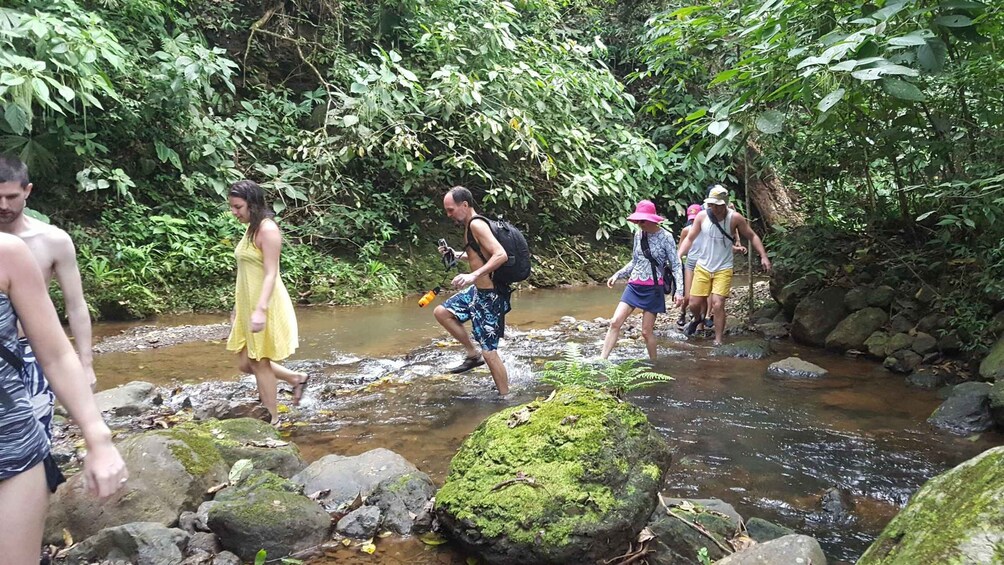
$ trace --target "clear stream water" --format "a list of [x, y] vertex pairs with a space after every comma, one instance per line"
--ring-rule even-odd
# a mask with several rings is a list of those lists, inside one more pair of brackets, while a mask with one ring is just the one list
[[[660, 359], [655, 369], [673, 376], [675, 381], [635, 393], [629, 399], [643, 409], [674, 450], [674, 462], [662, 492], [670, 496], [723, 499], [747, 517], [759, 516], [816, 537], [834, 560], [854, 561], [925, 480], [1003, 441], [999, 434], [962, 438], [932, 429], [924, 420], [940, 402], [935, 393], [913, 389], [877, 364], [781, 342], [771, 359], [758, 361], [711, 357], [710, 340], [688, 340], [671, 328], [670, 319], [660, 319]], [[337, 382], [371, 383], [383, 375], [391, 378], [323, 406], [329, 416], [292, 429], [291, 436], [308, 462], [333, 452], [352, 456], [381, 446], [399, 453], [441, 485], [459, 443], [486, 417], [506, 406], [523, 403], [550, 392], [534, 375], [543, 360], [559, 355], [565, 341], [578, 341], [587, 356], [597, 354], [603, 334], [554, 333], [547, 330], [564, 315], [584, 320], [611, 316], [621, 289], [587, 288], [527, 291], [518, 295], [507, 321], [517, 346], [502, 346], [516, 397], [498, 401], [487, 372], [444, 378], [434, 368], [461, 355], [432, 318], [431, 308], [419, 309], [414, 300], [364, 307], [298, 309], [301, 347], [291, 361], [321, 364]], [[137, 379], [167, 386], [173, 383], [239, 379], [232, 357], [220, 343], [191, 343], [166, 348], [100, 355], [95, 361], [101, 387], [108, 388]], [[378, 540], [375, 555], [362, 554], [357, 546], [339, 547], [308, 563], [463, 564], [468, 557], [448, 545], [431, 548], [412, 538]], [[768, 363], [793, 354], [829, 369], [829, 377], [816, 381], [775, 380], [764, 377]], [[835, 522], [821, 510], [820, 496], [834, 485], [849, 493], [853, 502], [847, 518]], [[225, 314], [165, 317], [160, 326], [226, 322]], [[613, 358], [642, 358], [643, 345], [630, 339], [616, 349]], [[129, 326], [122, 324], [98, 324], [96, 334], [112, 335]]]

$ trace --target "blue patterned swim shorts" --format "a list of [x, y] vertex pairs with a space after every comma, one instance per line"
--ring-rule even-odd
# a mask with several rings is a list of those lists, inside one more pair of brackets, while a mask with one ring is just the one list
[[493, 351], [497, 349], [500, 338], [504, 336], [505, 322], [505, 314], [511, 310], [511, 303], [509, 294], [490, 289], [480, 289], [473, 285], [466, 289], [456, 294], [443, 303], [443, 307], [451, 312], [462, 323], [471, 320], [473, 337], [481, 346], [483, 351]]

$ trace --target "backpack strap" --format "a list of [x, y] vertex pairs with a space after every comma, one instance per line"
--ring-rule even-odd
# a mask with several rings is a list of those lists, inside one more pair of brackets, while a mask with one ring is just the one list
[[[705, 213], [707, 213], [709, 218], [714, 225], [722, 234], [726, 238], [732, 243], [730, 244], [735, 244], [735, 238], [728, 233], [722, 227], [712, 212], [709, 210]], [[726, 220], [731, 220], [731, 216], [730, 211], [727, 211]]]
[[475, 238], [472, 237], [472, 233], [470, 227], [470, 223], [479, 219], [483, 221], [491, 227], [491, 220], [485, 216], [479, 215], [473, 216], [466, 229], [465, 240], [466, 238], [466, 247], [471, 247], [484, 263], [487, 263], [487, 260], [483, 254], [480, 247]]
[[641, 237], [641, 241], [640, 243], [643, 254], [650, 263], [653, 279], [653, 284], [658, 285], [659, 283], [659, 278], [657, 274], [657, 266], [656, 262], [652, 256], [648, 240], [648, 234], [642, 231]]
[[[25, 366], [21, 357], [13, 352], [4, 345], [0, 343], [0, 357], [12, 367], [16, 369], [18, 373], [23, 374], [25, 370]], [[14, 403], [13, 398], [9, 395], [4, 387], [0, 384], [0, 405], [6, 410], [14, 407]]]

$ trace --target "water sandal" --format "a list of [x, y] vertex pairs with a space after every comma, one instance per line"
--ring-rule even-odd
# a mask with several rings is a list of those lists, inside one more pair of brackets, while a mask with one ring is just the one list
[[686, 323], [686, 318], [685, 314], [681, 314], [681, 316], [677, 319], [676, 324], [679, 329], [683, 329], [685, 327]]
[[461, 364], [448, 370], [449, 373], [458, 374], [466, 372], [476, 367], [483, 365], [485, 362], [480, 355], [475, 357], [466, 357]]
[[698, 326], [702, 324], [703, 320], [695, 319], [687, 325], [683, 332], [687, 336], [692, 336], [696, 333]]

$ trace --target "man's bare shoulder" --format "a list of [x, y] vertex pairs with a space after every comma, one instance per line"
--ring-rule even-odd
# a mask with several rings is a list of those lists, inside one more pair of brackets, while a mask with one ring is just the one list
[[17, 235], [26, 240], [30, 239], [40, 241], [47, 244], [58, 245], [72, 244], [72, 240], [68, 233], [59, 227], [43, 222], [34, 218], [26, 217], [27, 223], [27, 229], [23, 232]]

